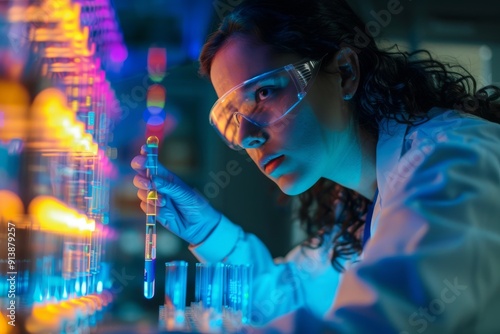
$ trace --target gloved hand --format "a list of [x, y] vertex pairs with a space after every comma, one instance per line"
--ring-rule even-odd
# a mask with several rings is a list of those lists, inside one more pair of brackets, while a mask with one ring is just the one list
[[216, 227], [221, 219], [222, 215], [211, 206], [204, 197], [195, 191], [162, 165], [158, 163], [158, 169], [157, 176], [154, 176], [152, 182], [146, 177], [146, 146], [141, 147], [141, 155], [134, 157], [131, 163], [132, 168], [138, 172], [133, 181], [134, 185], [138, 188], [138, 197], [142, 200], [141, 205], [141, 209], [146, 213], [147, 207], [146, 199], [148, 191], [152, 184], [156, 189], [158, 194], [157, 207], [157, 221], [178, 236], [193, 245], [197, 245], [205, 240]]

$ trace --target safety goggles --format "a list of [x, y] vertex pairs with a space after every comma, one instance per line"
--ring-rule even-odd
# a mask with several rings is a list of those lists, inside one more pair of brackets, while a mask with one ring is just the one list
[[238, 150], [242, 149], [238, 136], [239, 128], [243, 119], [261, 128], [269, 126], [278, 121], [286, 115], [304, 99], [321, 64], [321, 60], [309, 60], [287, 65], [278, 69], [267, 72], [247, 80], [231, 89], [215, 102], [209, 115], [209, 121], [216, 131], [232, 149]]

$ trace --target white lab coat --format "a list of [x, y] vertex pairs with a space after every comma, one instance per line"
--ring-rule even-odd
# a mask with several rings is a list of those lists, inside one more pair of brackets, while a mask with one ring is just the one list
[[[274, 264], [266, 249], [255, 236], [246, 234], [225, 219], [205, 243], [191, 249], [200, 260], [255, 263], [255, 280], [263, 285], [257, 287], [255, 298], [260, 299], [278, 289], [290, 293], [270, 305], [277, 305], [272, 316], [299, 308], [262, 328], [249, 329], [250, 332], [317, 333], [500, 333], [500, 125], [454, 111], [435, 108], [431, 110], [432, 119], [422, 124], [411, 127], [391, 120], [382, 125], [377, 148], [377, 180], [379, 192], [375, 205], [371, 229], [371, 238], [366, 245], [359, 262], [353, 263], [341, 276], [331, 269], [325, 248], [309, 252], [309, 257], [295, 249], [287, 256], [288, 262]], [[301, 273], [301, 268], [311, 257], [315, 260], [309, 275]], [[332, 304], [325, 312], [326, 303]]]

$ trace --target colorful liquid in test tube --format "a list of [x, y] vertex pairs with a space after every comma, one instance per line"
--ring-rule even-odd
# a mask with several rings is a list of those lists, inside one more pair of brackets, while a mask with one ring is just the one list
[[[158, 197], [157, 193], [155, 189], [150, 189], [147, 195], [147, 205], [145, 240], [145, 260], [144, 283], [144, 296], [149, 299], [153, 297], [155, 292], [155, 273], [156, 251], [156, 204]], [[158, 145], [159, 141], [156, 136], [151, 136], [146, 140], [147, 152], [146, 167], [147, 177], [149, 178], [157, 174], [158, 166]]]

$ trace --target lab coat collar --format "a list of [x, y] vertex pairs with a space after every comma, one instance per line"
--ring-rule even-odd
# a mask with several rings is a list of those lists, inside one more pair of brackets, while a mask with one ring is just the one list
[[[370, 235], [373, 235], [377, 227], [383, 199], [388, 190], [389, 182], [393, 182], [394, 174], [393, 170], [398, 163], [403, 153], [405, 138], [409, 125], [400, 123], [394, 120], [384, 120], [380, 125], [379, 136], [376, 151], [376, 174], [378, 191], [373, 203], [373, 210], [369, 228], [370, 228]], [[363, 253], [360, 257], [363, 258]]]
[[409, 125], [397, 122], [396, 120], [390, 119], [386, 119], [380, 123], [379, 131], [379, 135], [376, 152], [376, 168], [377, 184], [379, 192], [378, 197], [375, 201], [380, 200], [384, 195], [388, 182], [391, 182], [391, 170], [397, 165], [399, 160], [402, 156], [405, 138]]

